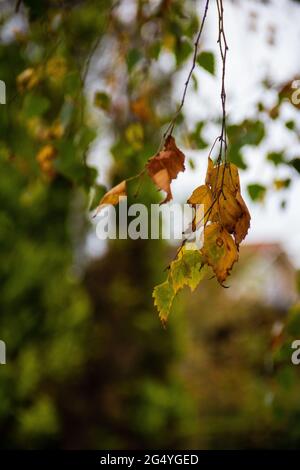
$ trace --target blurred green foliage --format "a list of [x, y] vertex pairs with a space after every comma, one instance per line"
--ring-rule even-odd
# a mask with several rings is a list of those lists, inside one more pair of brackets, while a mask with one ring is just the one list
[[[92, 0], [71, 2], [24, 0], [19, 13], [28, 23], [28, 31], [16, 31], [11, 41], [0, 42], [0, 76], [7, 86], [7, 105], [1, 107], [0, 134], [0, 240], [1, 244], [0, 283], [1, 312], [0, 337], [7, 343], [7, 364], [0, 367], [0, 427], [2, 448], [113, 448], [256, 447], [277, 445], [294, 446], [299, 436], [297, 389], [299, 377], [288, 366], [289, 358], [281, 359], [275, 374], [261, 372], [263, 357], [270, 358], [268, 329], [280, 312], [246, 304], [239, 308], [242, 324], [237, 314], [238, 306], [229, 302], [222, 292], [218, 298], [211, 283], [192, 301], [183, 294], [176, 302], [173, 318], [166, 331], [162, 329], [154, 311], [151, 295], [153, 285], [162, 282], [170, 258], [167, 247], [160, 241], [117, 241], [110, 244], [102, 258], [89, 260], [83, 251], [90, 228], [86, 208], [93, 209], [106, 189], [97, 179], [97, 170], [88, 163], [89, 148], [96, 138], [111, 137], [111, 184], [137, 173], [159, 146], [163, 125], [169, 121], [175, 108], [171, 94], [175, 74], [185, 66], [193, 51], [193, 40], [199, 24], [193, 2], [162, 1], [153, 9], [150, 1], [138, 1], [135, 19], [126, 23], [117, 12], [119, 5], [107, 0]], [[243, 147], [260, 145], [265, 135], [264, 119], [231, 124], [228, 129], [230, 159], [241, 168], [245, 167]], [[179, 135], [193, 148], [202, 149], [209, 145], [202, 135], [207, 122], [200, 122], [186, 135], [185, 119], [182, 113], [177, 121]], [[129, 201], [157, 202], [160, 198], [150, 181], [144, 180], [136, 199], [137, 181], [129, 183]], [[158, 60], [162, 52], [173, 55], [175, 66], [167, 73], [159, 68]], [[1, 26], [15, 16], [12, 2], [2, 2]], [[214, 57], [205, 50], [199, 57], [200, 66], [214, 73]], [[101, 78], [101, 83], [91, 100], [87, 102], [90, 74]], [[275, 411], [263, 401], [275, 383]], [[253, 199], [259, 199], [264, 187], [254, 182], [249, 192]], [[226, 328], [237, 332], [225, 343], [219, 340]], [[92, 61], [99, 54], [100, 72]], [[277, 165], [283, 162], [273, 155], [269, 160]], [[298, 171], [297, 159], [287, 162]], [[157, 67], [155, 74], [151, 68], [154, 63]], [[221, 355], [213, 356], [218, 347]]]

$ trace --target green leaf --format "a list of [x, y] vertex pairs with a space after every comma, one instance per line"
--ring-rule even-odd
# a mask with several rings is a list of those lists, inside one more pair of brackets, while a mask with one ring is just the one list
[[94, 183], [97, 176], [97, 172], [96, 168], [90, 167], [87, 166], [80, 157], [81, 153], [78, 148], [73, 141], [69, 140], [63, 140], [57, 143], [58, 155], [54, 162], [54, 165], [57, 171], [68, 179], [77, 184], [81, 186], [88, 192], [90, 188]]
[[293, 160], [289, 161], [289, 165], [291, 165], [299, 174], [300, 172], [300, 158], [294, 158]]
[[149, 57], [155, 60], [157, 60], [161, 51], [161, 44], [158, 40], [158, 42], [152, 43], [149, 47]]
[[25, 96], [23, 104], [23, 112], [26, 118], [30, 118], [43, 115], [49, 108], [50, 106], [50, 101], [46, 97], [39, 95], [31, 93], [29, 93]]
[[110, 97], [104, 92], [100, 91], [97, 91], [94, 96], [94, 105], [98, 108], [107, 111], [110, 109], [111, 101]]
[[171, 263], [167, 279], [165, 282], [155, 287], [153, 293], [154, 303], [158, 310], [159, 316], [163, 323], [167, 321], [173, 301], [177, 293], [185, 286], [189, 286], [193, 292], [200, 282], [205, 276], [209, 270], [208, 266], [203, 266], [203, 257], [197, 249], [193, 249], [189, 250], [184, 246], [177, 256], [177, 258]]
[[76, 96], [80, 91], [82, 86], [81, 81], [80, 74], [76, 71], [72, 71], [67, 74], [64, 78], [64, 89], [65, 95], [70, 95], [76, 97]]
[[266, 192], [266, 187], [262, 185], [258, 184], [249, 184], [247, 188], [250, 196], [253, 201], [259, 201], [263, 200], [264, 197]]
[[107, 189], [102, 185], [95, 185], [92, 189], [93, 192], [92, 197], [89, 208], [90, 211], [94, 210], [99, 204], [99, 202], [107, 191]]
[[268, 153], [267, 158], [267, 160], [272, 162], [275, 166], [277, 166], [285, 161], [284, 157], [284, 153], [283, 151], [281, 152], [272, 152]]
[[172, 262], [170, 268], [170, 272], [174, 289], [176, 294], [183, 286], [188, 285], [193, 292], [203, 278], [205, 274], [205, 270], [203, 268], [203, 260], [201, 255], [198, 250], [188, 250], [183, 253], [183, 255]]
[[291, 120], [290, 120], [286, 122], [285, 123], [286, 128], [290, 130], [294, 130], [296, 126], [295, 121]]
[[176, 58], [177, 66], [182, 65], [188, 58], [193, 50], [193, 48], [190, 43], [186, 40], [179, 40], [177, 43], [175, 55], [176, 55]]
[[213, 75], [215, 74], [215, 61], [214, 54], [210, 52], [202, 52], [197, 58], [197, 64], [203, 68], [208, 72]]
[[189, 136], [190, 140], [194, 143], [195, 147], [199, 149], [203, 149], [207, 148], [208, 144], [203, 138], [202, 135], [202, 130], [204, 126], [204, 123], [201, 121], [199, 121], [196, 125], [194, 132], [192, 132]]
[[142, 57], [142, 56], [141, 52], [137, 49], [134, 48], [130, 50], [129, 51], [126, 58], [126, 59], [128, 71], [131, 72], [134, 67], [139, 61]]
[[247, 166], [243, 159], [243, 156], [240, 149], [242, 148], [237, 145], [230, 145], [228, 151], [228, 160], [232, 163], [234, 164], [241, 169], [245, 170], [246, 168], [247, 170]]
[[245, 120], [239, 124], [232, 125], [227, 127], [228, 139], [229, 142], [228, 155], [229, 160], [237, 166], [242, 169], [248, 168], [243, 159], [242, 151], [242, 147], [246, 145], [256, 146], [260, 144], [263, 139], [265, 135], [265, 128], [263, 122], [257, 121]]
[[260, 144], [263, 139], [265, 135], [265, 129], [263, 121], [254, 121], [246, 120], [241, 123], [237, 125], [232, 125], [227, 127], [227, 131], [229, 139], [229, 143], [237, 145], [241, 147], [245, 145], [251, 145], [255, 146]]
[[161, 321], [164, 323], [167, 321], [170, 311], [175, 295], [175, 293], [172, 285], [168, 280], [163, 283], [155, 287], [153, 292], [154, 304], [157, 307]]

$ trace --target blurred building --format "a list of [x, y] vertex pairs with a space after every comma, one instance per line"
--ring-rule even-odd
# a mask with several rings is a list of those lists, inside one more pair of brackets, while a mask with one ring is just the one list
[[297, 272], [291, 261], [280, 244], [276, 243], [258, 243], [256, 244], [247, 244], [241, 247], [239, 267], [234, 271], [234, 276], [231, 285], [232, 289], [228, 289], [228, 295], [236, 299], [240, 299], [259, 302], [265, 305], [276, 307], [276, 309], [285, 310], [297, 300]]

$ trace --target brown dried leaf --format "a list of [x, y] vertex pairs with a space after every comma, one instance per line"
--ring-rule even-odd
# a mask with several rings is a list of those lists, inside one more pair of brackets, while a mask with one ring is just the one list
[[184, 154], [177, 147], [174, 139], [172, 136], [168, 136], [165, 142], [163, 150], [148, 160], [146, 167], [149, 175], [160, 190], [164, 190], [167, 194], [165, 199], [162, 203], [167, 202], [172, 199], [171, 187], [170, 185], [172, 180], [177, 178], [178, 173], [185, 170], [184, 162], [185, 158]]

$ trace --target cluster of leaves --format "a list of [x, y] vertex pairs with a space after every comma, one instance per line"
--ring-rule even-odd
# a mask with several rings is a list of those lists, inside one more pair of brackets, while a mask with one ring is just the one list
[[171, 263], [167, 280], [155, 288], [153, 294], [154, 300], [159, 312], [160, 317], [163, 322], [167, 320], [173, 300], [176, 294], [184, 285], [188, 285], [193, 291], [199, 283], [209, 272], [211, 268], [218, 281], [222, 285], [230, 273], [234, 263], [238, 260], [239, 245], [246, 236], [250, 225], [250, 214], [240, 192], [240, 186], [238, 168], [234, 165], [227, 162], [214, 164], [209, 156], [205, 184], [195, 189], [187, 202], [193, 207], [195, 212], [192, 227], [192, 232], [196, 232], [200, 226], [204, 226], [203, 233], [204, 243], [199, 251], [197, 247], [184, 244], [179, 250], [175, 260]]
[[[178, 291], [185, 285], [190, 286], [191, 290], [195, 289], [208, 270], [203, 268], [211, 267], [220, 284], [224, 283], [238, 257], [239, 245], [246, 236], [250, 225], [250, 215], [246, 205], [241, 195], [238, 169], [234, 164], [227, 162], [222, 163], [218, 160], [215, 166], [209, 156], [205, 184], [195, 189], [187, 202], [193, 207], [195, 212], [191, 229], [193, 233], [202, 225], [204, 225], [204, 245], [200, 250], [182, 245], [177, 254], [176, 259], [170, 264], [168, 277], [165, 282], [154, 289], [153, 295], [162, 323], [166, 322], [174, 298]], [[166, 192], [166, 196], [162, 203], [167, 203], [172, 199], [171, 184], [172, 180], [177, 178], [178, 173], [185, 170], [184, 162], [186, 157], [178, 148], [172, 135], [168, 135], [165, 140], [163, 149], [148, 160], [142, 173], [147, 169], [148, 174], [158, 188]], [[102, 198], [97, 209], [97, 213], [107, 204], [117, 205], [120, 199], [127, 196], [125, 179], [105, 194]], [[201, 215], [204, 207], [204, 216]]]

